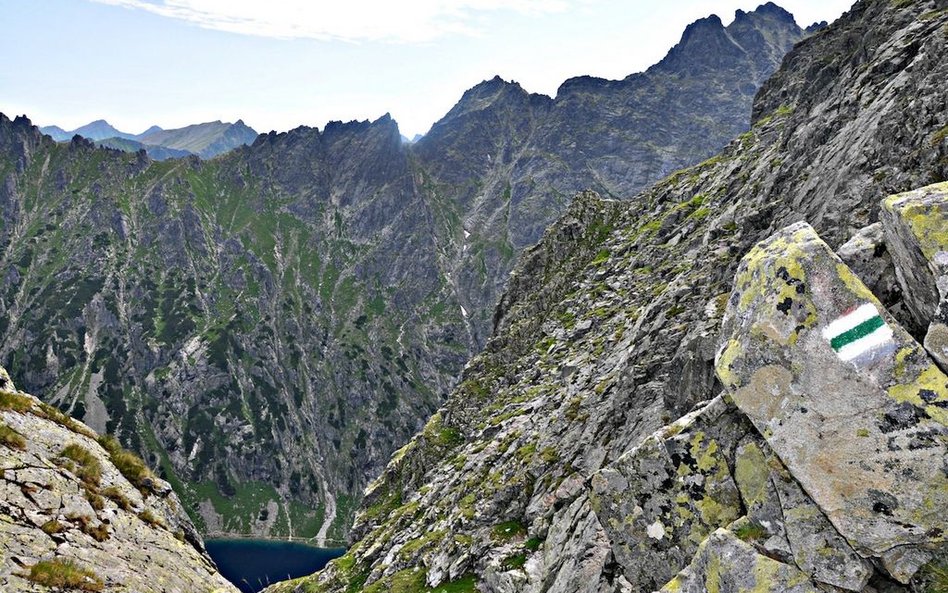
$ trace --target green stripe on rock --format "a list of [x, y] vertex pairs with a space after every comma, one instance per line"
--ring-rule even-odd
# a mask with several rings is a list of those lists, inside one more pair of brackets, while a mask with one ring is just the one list
[[872, 333], [884, 325], [884, 321], [880, 316], [876, 316], [845, 332], [835, 337], [831, 341], [831, 346], [835, 351], [839, 351], [843, 347]]

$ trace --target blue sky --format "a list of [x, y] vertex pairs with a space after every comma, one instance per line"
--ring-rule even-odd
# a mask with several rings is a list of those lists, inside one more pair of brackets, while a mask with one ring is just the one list
[[[503, 0], [336, 0], [0, 0], [0, 51], [9, 66], [0, 70], [0, 111], [9, 115], [26, 114], [38, 125], [58, 124], [68, 130], [102, 117], [123, 131], [139, 132], [153, 124], [168, 128], [215, 120], [234, 121], [240, 118], [259, 131], [286, 130], [301, 125], [323, 127], [328, 120], [374, 119], [390, 111], [406, 136], [423, 133], [456, 102], [464, 90], [497, 74], [520, 83], [526, 90], [553, 95], [562, 80], [582, 73], [618, 79], [654, 64], [677, 42], [686, 24], [714, 12], [729, 24], [736, 9], [752, 10], [762, 2], [737, 0]], [[777, 3], [792, 12], [803, 27], [817, 20], [833, 20], [849, 8], [852, 0], [786, 0]]]

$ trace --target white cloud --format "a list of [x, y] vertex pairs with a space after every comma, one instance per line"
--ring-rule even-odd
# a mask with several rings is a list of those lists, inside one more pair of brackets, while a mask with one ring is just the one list
[[447, 34], [476, 35], [480, 29], [480, 21], [489, 14], [504, 11], [526, 14], [539, 14], [564, 11], [572, 4], [584, 4], [591, 0], [348, 0], [330, 2], [325, 0], [271, 0], [264, 2], [257, 0], [92, 0], [101, 3], [148, 11], [161, 16], [183, 20], [204, 28], [241, 34], [277, 38], [358, 41], [382, 41], [406, 43], [425, 42]]

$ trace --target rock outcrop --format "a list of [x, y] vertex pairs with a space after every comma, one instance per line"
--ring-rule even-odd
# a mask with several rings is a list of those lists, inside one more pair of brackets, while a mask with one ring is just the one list
[[[807, 224], [799, 223], [786, 228], [754, 248], [741, 263], [724, 322], [724, 344], [717, 358], [717, 373], [737, 407], [751, 421], [778, 458], [843, 538], [862, 556], [882, 564], [892, 578], [906, 583], [943, 543], [948, 523], [942, 510], [948, 506], [948, 476], [943, 469], [948, 452], [948, 380], [914, 339], [882, 308], [878, 300]], [[854, 574], [852, 579], [830, 583], [857, 592], [867, 583]]]
[[948, 184], [941, 184], [890, 197], [884, 202], [882, 216], [887, 242], [892, 245], [898, 279], [904, 293], [907, 307], [924, 338], [924, 346], [944, 371], [948, 373]]
[[791, 565], [784, 564], [760, 553], [752, 546], [740, 540], [732, 533], [725, 530], [718, 530], [702, 543], [691, 565], [661, 589], [661, 593], [702, 593], [712, 591], [722, 591], [773, 593], [815, 593], [821, 590], [800, 571]]
[[114, 440], [99, 436], [90, 429], [31, 396], [17, 391], [4, 370], [0, 368], [0, 519], [0, 590], [11, 591], [81, 590], [86, 591], [135, 591], [141, 593], [229, 593], [237, 591], [216, 570], [191, 522], [169, 484], [151, 475], [140, 459], [120, 448]]
[[[777, 360], [799, 376], [801, 363], [818, 364], [789, 346], [790, 337], [819, 344], [832, 377], [856, 382], [854, 390], [881, 406], [873, 425], [816, 424], [816, 410], [830, 419], [845, 411], [813, 406], [810, 435], [838, 435], [839, 460], [828, 446], [821, 451], [825, 465], [801, 470], [787, 431], [743, 410], [731, 394], [715, 400], [734, 377], [716, 375], [714, 366], [724, 314], [730, 307], [729, 329], [743, 327], [730, 300], [741, 259], [762, 241], [805, 219], [822, 239], [811, 244], [838, 246], [879, 219], [884, 197], [948, 179], [948, 144], [945, 140], [948, 14], [942, 1], [891, 2], [859, 1], [839, 21], [797, 45], [755, 99], [753, 128], [712, 159], [675, 174], [625, 203], [584, 194], [519, 262], [495, 316], [495, 335], [464, 370], [462, 383], [426, 428], [395, 456], [367, 494], [349, 552], [316, 576], [274, 587], [274, 591], [396, 590], [405, 582], [418, 589], [494, 592], [640, 592], [727, 583], [725, 590], [760, 587], [870, 591], [937, 590], [944, 567], [941, 526], [925, 499], [934, 504], [944, 492], [915, 492], [888, 473], [878, 482], [851, 484], [864, 521], [846, 521], [827, 468], [840, 461], [840, 472], [877, 472], [876, 456], [908, 471], [932, 470], [912, 478], [918, 487], [937, 487], [944, 474], [930, 463], [945, 448], [936, 417], [941, 409], [920, 397], [919, 376], [939, 378], [922, 347], [903, 352], [903, 374], [880, 386], [859, 376], [853, 363], [841, 359], [822, 333], [822, 317], [843, 312], [829, 307], [847, 294], [864, 296], [903, 349], [914, 343], [900, 325], [850, 272], [834, 292], [815, 298], [789, 267], [772, 304], [793, 360]], [[904, 288], [892, 289], [894, 270], [875, 279], [897, 310]], [[734, 339], [763, 340], [779, 332], [763, 326]], [[859, 441], [880, 445], [849, 466]], [[826, 252], [831, 274], [848, 267]], [[901, 509], [882, 493], [907, 497]], [[843, 402], [854, 412], [864, 412], [858, 400]], [[883, 239], [893, 267], [897, 265], [892, 245]], [[801, 407], [774, 412], [801, 417]]]

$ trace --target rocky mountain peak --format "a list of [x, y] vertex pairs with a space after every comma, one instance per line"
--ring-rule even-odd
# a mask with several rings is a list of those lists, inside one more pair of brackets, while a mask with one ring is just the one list
[[472, 112], [482, 111], [500, 102], [521, 102], [530, 95], [515, 81], [507, 81], [497, 75], [492, 78], [481, 82], [464, 92], [460, 100], [433, 128], [445, 122]]
[[744, 50], [730, 35], [717, 14], [692, 22], [685, 30], [678, 44], [672, 48], [663, 60], [652, 69], [683, 73], [719, 68], [725, 65], [735, 63], [744, 54]]
[[[783, 22], [788, 25], [796, 23], [794, 16], [789, 12], [780, 6], [772, 2], [768, 2], [759, 6], [753, 11], [744, 14], [751, 17], [755, 16], [768, 17]], [[744, 11], [738, 10], [738, 15]]]
[[792, 14], [773, 3], [767, 3], [750, 12], [736, 10], [734, 21], [726, 27], [716, 14], [696, 21], [687, 27], [680, 41], [655, 68], [675, 72], [687, 72], [697, 70], [726, 68], [730, 64], [734, 64], [743, 56], [751, 57], [760, 72], [769, 72], [771, 63], [781, 57], [801, 36], [803, 32], [796, 23]]

